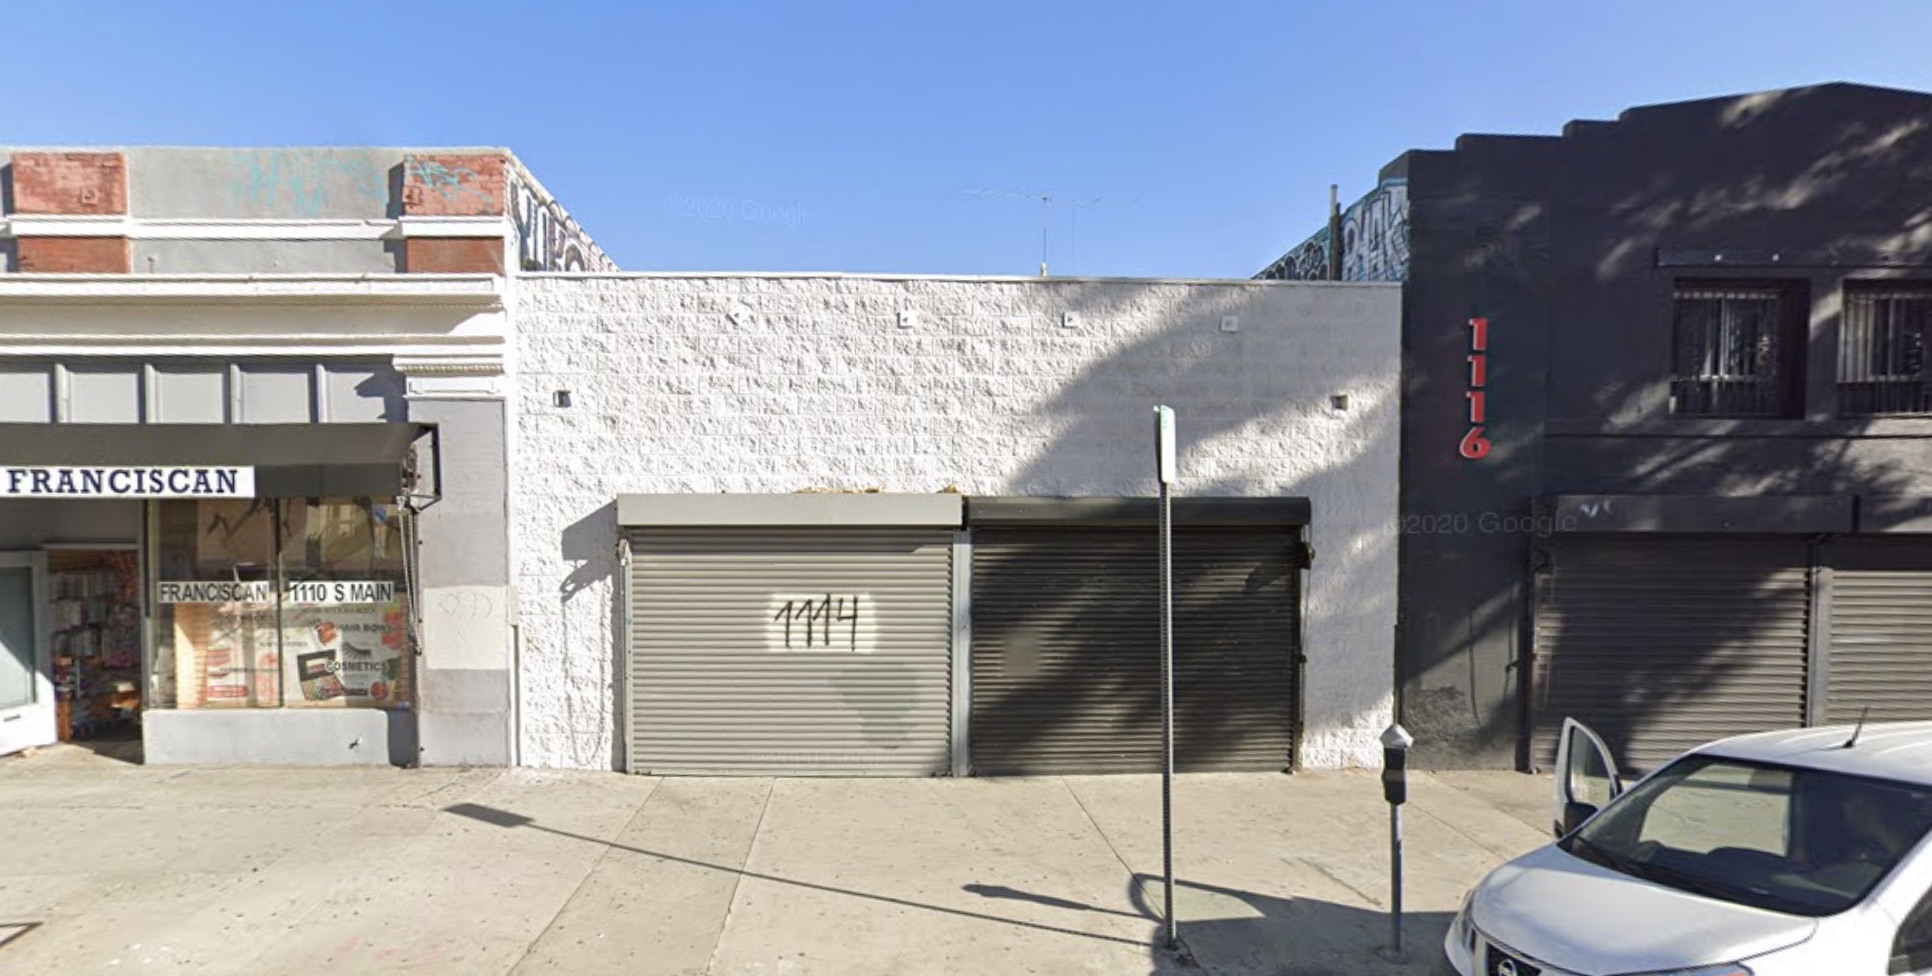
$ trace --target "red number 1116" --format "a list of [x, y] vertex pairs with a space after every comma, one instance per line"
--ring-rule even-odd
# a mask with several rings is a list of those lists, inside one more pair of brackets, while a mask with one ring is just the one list
[[1471, 318], [1467, 324], [1470, 331], [1470, 353], [1466, 358], [1469, 368], [1468, 388], [1465, 395], [1468, 405], [1468, 422], [1470, 426], [1459, 444], [1459, 453], [1464, 459], [1477, 460], [1487, 457], [1492, 447], [1491, 441], [1484, 436], [1486, 422], [1486, 406], [1488, 323], [1486, 318]]

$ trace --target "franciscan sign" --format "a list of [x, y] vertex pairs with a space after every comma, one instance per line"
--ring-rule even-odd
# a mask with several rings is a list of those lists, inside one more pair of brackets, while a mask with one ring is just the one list
[[274, 601], [274, 584], [268, 581], [162, 581], [156, 584], [156, 602], [162, 604], [241, 603], [268, 603]]
[[253, 498], [255, 489], [254, 467], [152, 466], [111, 467], [38, 467], [0, 466], [0, 497], [117, 498]]
[[[289, 583], [282, 596], [282, 603], [298, 606], [325, 606], [363, 604], [386, 604], [397, 600], [397, 585], [391, 581], [359, 580], [320, 580]], [[161, 581], [156, 583], [156, 602], [162, 604], [238, 603], [275, 603], [275, 589], [272, 581]]]

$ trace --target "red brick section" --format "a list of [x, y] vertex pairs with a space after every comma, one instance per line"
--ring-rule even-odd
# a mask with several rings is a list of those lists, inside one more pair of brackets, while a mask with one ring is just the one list
[[413, 154], [405, 158], [402, 192], [403, 213], [408, 216], [500, 216], [505, 214], [505, 184], [506, 162], [503, 154]]
[[479, 238], [412, 238], [405, 241], [403, 270], [408, 273], [504, 273], [504, 240], [500, 237]]
[[21, 214], [112, 215], [127, 213], [127, 170], [124, 154], [97, 152], [19, 152], [12, 155], [13, 211]]
[[18, 271], [30, 273], [128, 273], [130, 269], [129, 243], [126, 237], [20, 237], [17, 242]]

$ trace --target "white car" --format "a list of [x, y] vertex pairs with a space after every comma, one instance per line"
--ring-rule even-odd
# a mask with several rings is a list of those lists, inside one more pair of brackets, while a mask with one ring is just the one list
[[1925, 840], [1932, 821], [1932, 722], [1803, 729], [1743, 736], [1714, 742], [1682, 755], [1625, 789], [1603, 740], [1579, 723], [1565, 721], [1557, 757], [1555, 830], [1559, 840], [1498, 868], [1469, 892], [1444, 941], [1449, 964], [1462, 976], [1874, 976], [1932, 973], [1932, 847]]

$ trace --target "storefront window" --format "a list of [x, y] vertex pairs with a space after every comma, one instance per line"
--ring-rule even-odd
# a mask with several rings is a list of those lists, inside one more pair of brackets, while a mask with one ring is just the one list
[[411, 649], [402, 541], [396, 508], [367, 498], [168, 501], [156, 503], [154, 577], [156, 704], [182, 708], [310, 706], [400, 707], [410, 700]]
[[280, 556], [284, 582], [282, 639], [285, 705], [391, 707], [408, 701], [410, 665], [402, 539], [394, 507], [364, 499], [284, 500], [286, 532]]
[[276, 539], [275, 504], [269, 500], [202, 500], [162, 502], [158, 507], [155, 602], [158, 655], [168, 660], [175, 678], [174, 703], [181, 708], [279, 705], [279, 657], [273, 575]]

